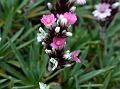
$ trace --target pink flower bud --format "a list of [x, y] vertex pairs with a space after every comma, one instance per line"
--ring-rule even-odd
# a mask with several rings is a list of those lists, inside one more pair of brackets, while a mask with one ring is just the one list
[[80, 62], [80, 59], [78, 58], [77, 57], [80, 52], [80, 50], [75, 50], [77, 51], [73, 51], [71, 54], [71, 57], [73, 61]]
[[52, 14], [50, 15], [43, 15], [42, 19], [41, 20], [42, 23], [48, 28], [54, 25], [54, 24], [56, 20], [55, 16]]
[[66, 40], [66, 38], [56, 37], [54, 37], [53, 40], [54, 41], [50, 44], [52, 48], [57, 48], [64, 47]]
[[77, 18], [75, 14], [70, 12], [66, 12], [65, 14], [64, 12], [64, 18], [68, 19], [67, 20], [67, 24], [70, 25], [74, 24], [77, 20]]

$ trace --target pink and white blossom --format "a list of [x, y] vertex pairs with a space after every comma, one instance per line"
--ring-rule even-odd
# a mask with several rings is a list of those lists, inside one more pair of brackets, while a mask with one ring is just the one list
[[54, 36], [53, 41], [50, 45], [51, 45], [51, 47], [56, 49], [59, 48], [64, 47], [64, 46], [66, 42], [66, 38], [59, 37], [55, 37]]
[[67, 20], [62, 14], [58, 15], [60, 14], [57, 14], [58, 19], [57, 23], [60, 23], [61, 26], [65, 26], [67, 24]]
[[80, 51], [81, 50], [75, 50], [77, 51], [73, 51], [71, 54], [71, 57], [73, 61], [80, 62], [80, 60], [77, 56], [79, 55]]
[[65, 12], [63, 16], [65, 16], [63, 17], [67, 19], [67, 23], [68, 25], [72, 25], [75, 24], [76, 20], [77, 22], [77, 17], [74, 13], [68, 12], [66, 12], [66, 14]]
[[97, 5], [96, 6], [95, 8], [97, 9], [93, 12], [93, 14], [98, 20], [104, 21], [108, 16], [111, 16], [111, 11], [112, 11], [110, 7], [110, 4], [106, 3], [101, 3]]
[[56, 20], [55, 16], [52, 14], [48, 15], [43, 15], [42, 19], [41, 20], [41, 21], [45, 26], [49, 28], [50, 27], [54, 25]]

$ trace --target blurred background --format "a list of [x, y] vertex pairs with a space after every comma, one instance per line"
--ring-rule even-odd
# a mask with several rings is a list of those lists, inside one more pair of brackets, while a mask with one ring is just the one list
[[92, 15], [93, 10], [95, 5], [100, 1], [98, 0], [87, 0], [87, 4], [84, 6], [77, 6], [76, 12], [78, 17], [78, 21], [74, 27], [70, 30], [73, 32], [73, 36], [69, 38], [68, 43], [66, 47], [72, 51], [78, 49], [82, 51], [79, 57], [81, 59], [81, 63], [75, 63], [73, 66], [55, 71], [49, 72], [47, 70], [48, 56], [44, 53], [44, 49], [41, 44], [36, 41], [36, 36], [38, 29], [41, 25], [40, 20], [41, 16], [49, 12], [46, 6], [46, 2], [50, 2], [54, 4], [58, 0], [0, 0], [0, 35], [1, 39], [0, 44], [0, 89], [39, 89], [39, 82], [43, 82], [50, 86], [50, 89], [120, 89], [120, 13], [117, 14], [109, 26], [107, 30], [107, 37], [108, 41], [107, 48], [107, 54], [104, 53], [104, 48], [101, 44], [99, 33], [100, 25]]

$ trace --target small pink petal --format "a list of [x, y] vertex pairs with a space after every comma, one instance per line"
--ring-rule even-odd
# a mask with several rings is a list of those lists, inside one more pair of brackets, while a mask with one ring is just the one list
[[78, 62], [80, 62], [80, 59], [78, 58], [77, 57], [80, 52], [80, 50], [75, 50], [77, 51], [73, 51], [71, 55], [72, 60]]

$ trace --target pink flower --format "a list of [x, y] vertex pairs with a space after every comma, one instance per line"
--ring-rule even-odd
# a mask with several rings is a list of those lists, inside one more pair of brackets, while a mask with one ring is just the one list
[[65, 16], [63, 17], [67, 19], [67, 24], [70, 25], [74, 24], [77, 20], [77, 18], [75, 14], [70, 12], [66, 12], [66, 14], [65, 12], [63, 16]]
[[80, 50], [75, 50], [77, 51], [73, 51], [71, 54], [71, 57], [73, 61], [80, 62], [80, 59], [78, 58], [77, 57], [80, 52]]
[[82, 5], [86, 4], [86, 0], [76, 0], [76, 3]]
[[94, 16], [99, 20], [105, 21], [103, 20], [107, 19], [105, 18], [111, 15], [111, 11], [112, 11], [110, 8], [110, 4], [105, 3], [101, 3], [97, 5], [96, 4], [96, 9], [93, 13]]
[[56, 20], [55, 16], [52, 14], [50, 15], [43, 15], [42, 19], [41, 20], [41, 21], [45, 26], [49, 28], [49, 27], [53, 26]]
[[52, 48], [57, 48], [64, 47], [66, 40], [66, 38], [56, 37], [53, 38], [53, 43], [50, 44]]

